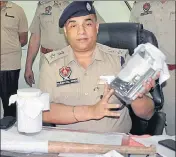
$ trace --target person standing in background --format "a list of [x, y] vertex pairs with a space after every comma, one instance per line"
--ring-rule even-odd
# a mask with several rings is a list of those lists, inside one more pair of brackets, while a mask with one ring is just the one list
[[18, 86], [19, 75], [21, 66], [22, 47], [26, 45], [28, 40], [28, 24], [26, 16], [22, 8], [16, 4], [12, 2], [8, 1], [0, 1], [1, 13], [1, 59], [0, 80], [0, 97], [2, 100], [3, 107], [4, 111], [4, 116], [12, 116], [16, 117], [16, 106], [14, 105], [8, 106], [9, 102], [9, 97], [17, 92]]
[[175, 121], [173, 120], [175, 115], [175, 71], [176, 67], [175, 62], [175, 1], [159, 0], [161, 1], [136, 1], [132, 9], [130, 18], [130, 22], [135, 22], [143, 24], [144, 28], [145, 29], [150, 31], [154, 33], [157, 39], [159, 45], [159, 49], [165, 54], [167, 58], [166, 61], [167, 61], [171, 76], [169, 80], [167, 82], [164, 88], [163, 87], [165, 101], [164, 106], [164, 112], [166, 113], [167, 123], [167, 134], [171, 135], [175, 135]]
[[[36, 56], [39, 50], [40, 45], [41, 46], [40, 50], [41, 52], [40, 57], [39, 70], [42, 64], [44, 54], [49, 53], [56, 50], [59, 50], [67, 46], [68, 44], [65, 38], [63, 29], [58, 28], [58, 20], [63, 10], [67, 7], [70, 2], [67, 0], [57, 0], [53, 1], [49, 0], [51, 1], [39, 1], [30, 29], [31, 35], [28, 48], [26, 63], [25, 72], [24, 76], [27, 84], [32, 87], [32, 84], [35, 84], [34, 74], [33, 73], [32, 66]], [[104, 21], [102, 17], [98, 14], [97, 13], [97, 18], [100, 23], [104, 23]]]

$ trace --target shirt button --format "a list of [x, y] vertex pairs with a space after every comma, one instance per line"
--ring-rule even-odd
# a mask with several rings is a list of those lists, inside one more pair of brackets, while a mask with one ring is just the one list
[[84, 73], [85, 76], [87, 76], [87, 73]]
[[88, 94], [89, 93], [85, 93], [86, 97]]

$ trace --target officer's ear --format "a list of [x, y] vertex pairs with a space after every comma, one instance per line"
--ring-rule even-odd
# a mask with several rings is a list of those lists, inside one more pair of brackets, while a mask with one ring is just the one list
[[99, 31], [99, 24], [100, 23], [96, 22], [96, 25], [97, 35]]
[[64, 27], [64, 32], [66, 39], [67, 37], [67, 33], [65, 25]]

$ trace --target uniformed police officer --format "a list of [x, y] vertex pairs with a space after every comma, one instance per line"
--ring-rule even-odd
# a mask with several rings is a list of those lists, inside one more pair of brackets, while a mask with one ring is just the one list
[[[42, 65], [42, 61], [43, 55], [44, 54], [51, 52], [51, 51], [61, 49], [68, 45], [64, 35], [63, 29], [59, 29], [58, 26], [58, 18], [61, 14], [63, 10], [67, 5], [68, 7], [69, 1], [67, 0], [57, 0], [53, 1], [49, 0], [51, 1], [45, 1], [39, 2], [34, 18], [30, 27], [31, 36], [30, 38], [27, 57], [26, 61], [25, 80], [31, 87], [34, 82], [34, 75], [32, 70], [32, 66], [39, 49], [39, 48], [41, 44], [41, 47], [40, 52], [41, 50], [40, 66]], [[104, 21], [100, 15], [98, 15], [98, 21], [103, 22], [105, 22]]]
[[[118, 109], [121, 105], [120, 101], [113, 95], [113, 90], [108, 88], [104, 81], [100, 79], [100, 76], [104, 76], [108, 78], [117, 74], [121, 70], [120, 60], [123, 53], [127, 53], [127, 50], [113, 48], [100, 44], [96, 42], [99, 25], [96, 20], [95, 9], [90, 1], [74, 1], [63, 11], [59, 21], [59, 25], [62, 29], [64, 26], [64, 31], [70, 45], [58, 51], [52, 52], [49, 54], [45, 54], [45, 58], [42, 65], [39, 78], [39, 88], [44, 92], [48, 92], [50, 95], [51, 107], [50, 111], [44, 112], [43, 119], [46, 122], [54, 123], [61, 127], [67, 128], [103, 132], [108, 132], [112, 131], [128, 133], [131, 128], [131, 120], [128, 111], [126, 107], [119, 111], [109, 111], [114, 108]], [[137, 116], [148, 119], [153, 115], [154, 109], [154, 104], [152, 100], [144, 94], [141, 93], [137, 99], [132, 102], [132, 107]], [[150, 80], [145, 84], [146, 94], [154, 85], [154, 80]]]
[[1, 13], [1, 58], [0, 85], [0, 97], [2, 100], [4, 112], [4, 116], [16, 116], [16, 106], [14, 105], [8, 106], [9, 101], [9, 97], [17, 92], [18, 86], [18, 82], [21, 65], [21, 59], [22, 51], [21, 47], [22, 47], [27, 44], [28, 34], [28, 25], [26, 16], [22, 8], [14, 3], [9, 1], [0, 1]]
[[171, 135], [175, 135], [175, 121], [173, 120], [175, 115], [175, 71], [176, 67], [175, 62], [175, 1], [170, 1], [162, 0], [160, 1], [142, 1], [138, 2], [138, 0], [134, 5], [131, 14], [130, 21], [133, 22], [137, 22], [143, 24], [145, 29], [146, 29], [154, 33], [158, 41], [159, 47], [164, 54], [166, 55], [167, 59], [168, 67], [170, 71], [171, 76], [166, 85], [163, 89], [164, 93], [165, 103], [163, 108], [166, 113], [167, 121], [167, 133]]

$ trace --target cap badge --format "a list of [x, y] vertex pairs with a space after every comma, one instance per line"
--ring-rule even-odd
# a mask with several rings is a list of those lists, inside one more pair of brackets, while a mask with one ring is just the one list
[[91, 7], [89, 3], [88, 4], [87, 2], [86, 7], [89, 12], [91, 9]]

